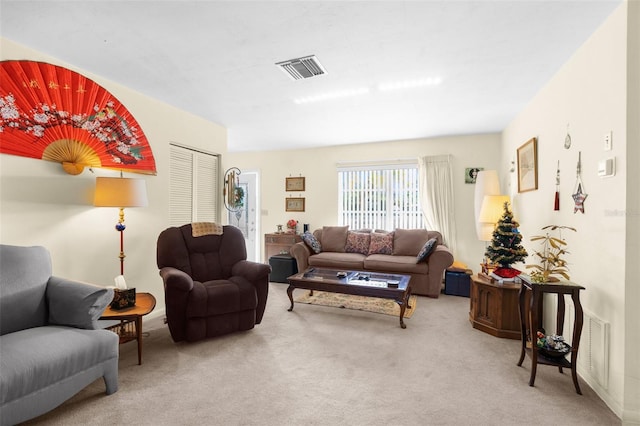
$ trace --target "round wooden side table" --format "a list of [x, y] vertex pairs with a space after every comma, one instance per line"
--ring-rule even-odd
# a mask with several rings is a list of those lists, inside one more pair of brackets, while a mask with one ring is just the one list
[[137, 339], [138, 349], [138, 364], [141, 365], [142, 361], [142, 317], [152, 312], [156, 304], [156, 299], [151, 293], [137, 293], [135, 306], [118, 310], [114, 310], [109, 305], [102, 314], [99, 320], [119, 320], [120, 323], [106, 328], [112, 331], [119, 335], [121, 344]]

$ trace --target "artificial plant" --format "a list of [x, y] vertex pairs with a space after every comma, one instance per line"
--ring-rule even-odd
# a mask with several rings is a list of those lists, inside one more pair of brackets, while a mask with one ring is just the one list
[[549, 225], [542, 228], [542, 230], [558, 231], [558, 237], [553, 236], [547, 231], [545, 235], [533, 236], [530, 241], [539, 241], [542, 245], [542, 251], [534, 251], [534, 255], [540, 260], [540, 264], [525, 265], [528, 268], [536, 269], [531, 274], [531, 279], [535, 282], [554, 282], [559, 280], [555, 275], [561, 276], [568, 280], [570, 279], [568, 272], [567, 263], [563, 256], [569, 253], [566, 249], [567, 242], [562, 238], [562, 230], [569, 230], [577, 232], [575, 228], [565, 226], [553, 225]]

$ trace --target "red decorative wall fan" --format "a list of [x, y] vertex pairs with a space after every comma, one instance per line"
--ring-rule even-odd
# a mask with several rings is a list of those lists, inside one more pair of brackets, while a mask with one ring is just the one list
[[26, 61], [1, 61], [0, 66], [0, 152], [62, 163], [64, 170], [71, 174], [80, 174], [85, 166], [114, 169], [156, 175], [155, 160], [147, 139], [134, 117], [111, 93], [90, 79], [66, 68], [42, 62]]

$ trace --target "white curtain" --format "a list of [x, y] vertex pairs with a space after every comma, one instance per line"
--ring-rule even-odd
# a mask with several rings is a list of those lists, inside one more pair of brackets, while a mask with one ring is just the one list
[[428, 229], [439, 231], [442, 235], [444, 242], [456, 257], [456, 233], [454, 215], [455, 210], [453, 184], [450, 154], [442, 156], [428, 156], [419, 158], [419, 187], [422, 209]]

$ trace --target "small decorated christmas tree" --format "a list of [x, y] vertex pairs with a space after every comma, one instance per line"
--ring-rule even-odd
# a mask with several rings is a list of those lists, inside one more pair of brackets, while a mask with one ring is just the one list
[[513, 278], [521, 272], [510, 267], [512, 264], [523, 261], [529, 255], [521, 244], [522, 236], [518, 230], [519, 223], [514, 220], [512, 212], [509, 210], [508, 203], [505, 202], [503, 215], [496, 225], [492, 238], [491, 244], [486, 249], [485, 256], [493, 263], [499, 265], [499, 268], [494, 271], [494, 274], [506, 278]]

